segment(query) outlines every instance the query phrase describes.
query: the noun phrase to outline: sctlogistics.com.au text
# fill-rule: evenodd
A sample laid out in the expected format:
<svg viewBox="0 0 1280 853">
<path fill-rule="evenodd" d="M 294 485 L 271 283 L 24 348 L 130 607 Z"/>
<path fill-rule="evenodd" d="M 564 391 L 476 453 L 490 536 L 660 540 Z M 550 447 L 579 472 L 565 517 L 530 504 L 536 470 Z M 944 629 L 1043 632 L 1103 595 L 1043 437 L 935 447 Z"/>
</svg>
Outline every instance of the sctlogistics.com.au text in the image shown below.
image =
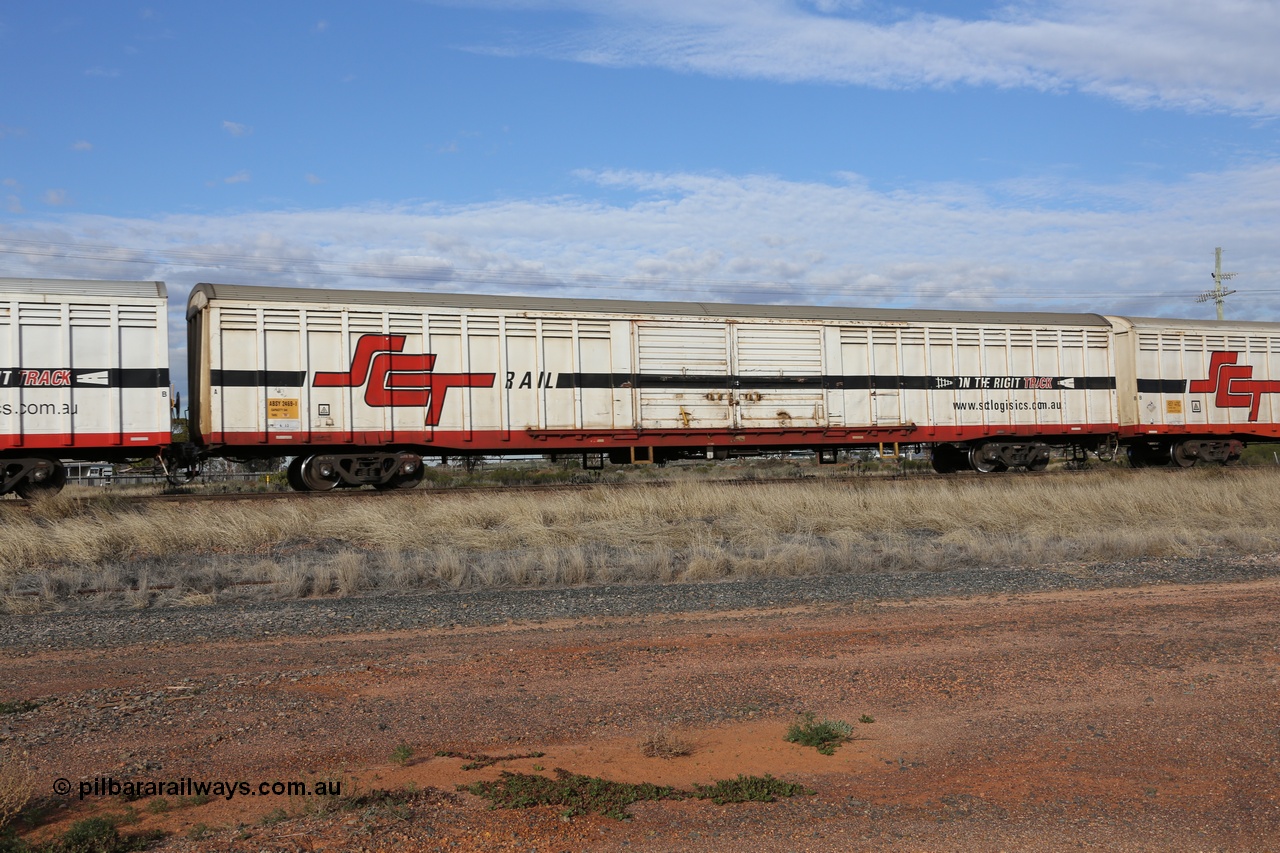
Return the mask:
<svg viewBox="0 0 1280 853">
<path fill-rule="evenodd" d="M 123 797 L 130 800 L 151 797 L 198 797 L 221 798 L 229 801 L 237 797 L 276 796 L 340 796 L 342 785 L 340 780 L 250 782 L 241 780 L 202 780 L 188 777 L 174 780 L 155 780 L 117 779 L 113 777 L 96 777 L 78 782 L 78 796 L 80 800 L 92 797 Z M 59 778 L 53 783 L 54 793 L 68 797 L 77 789 L 69 779 Z"/>
</svg>

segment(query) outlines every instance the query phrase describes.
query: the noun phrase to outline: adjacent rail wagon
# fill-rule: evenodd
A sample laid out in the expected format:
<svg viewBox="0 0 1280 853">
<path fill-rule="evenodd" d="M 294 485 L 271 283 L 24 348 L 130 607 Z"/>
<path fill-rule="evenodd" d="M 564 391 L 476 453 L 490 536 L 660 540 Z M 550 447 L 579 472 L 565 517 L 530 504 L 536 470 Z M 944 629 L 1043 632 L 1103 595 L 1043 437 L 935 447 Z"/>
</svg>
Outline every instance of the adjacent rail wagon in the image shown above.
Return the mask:
<svg viewBox="0 0 1280 853">
<path fill-rule="evenodd" d="M 1280 353 L 1280 324 L 1113 317 L 1118 363 L 1119 436 L 1134 466 L 1174 464 L 1186 468 L 1200 460 L 1226 463 L 1237 459 L 1247 441 L 1280 438 Z"/>
<path fill-rule="evenodd" d="M 165 284 L 159 282 L 57 281 L 0 278 L 0 495 L 13 490 L 24 496 L 59 490 L 66 480 L 64 458 L 118 461 L 156 456 L 172 442 Z"/>
<path fill-rule="evenodd" d="M 936 444 L 939 470 L 1044 467 L 1054 444 L 1094 449 L 1116 436 L 1116 385 L 1110 321 L 1098 315 L 876 310 L 330 291 L 203 284 L 195 287 L 188 304 L 192 433 L 211 452 L 227 455 L 297 455 L 290 479 L 297 488 L 328 489 L 340 484 L 412 487 L 422 476 L 422 455 L 576 453 L 627 462 L 656 462 L 691 454 L 719 458 L 771 449 L 812 448 L 832 462 L 837 448 L 887 443 Z"/>
</svg>

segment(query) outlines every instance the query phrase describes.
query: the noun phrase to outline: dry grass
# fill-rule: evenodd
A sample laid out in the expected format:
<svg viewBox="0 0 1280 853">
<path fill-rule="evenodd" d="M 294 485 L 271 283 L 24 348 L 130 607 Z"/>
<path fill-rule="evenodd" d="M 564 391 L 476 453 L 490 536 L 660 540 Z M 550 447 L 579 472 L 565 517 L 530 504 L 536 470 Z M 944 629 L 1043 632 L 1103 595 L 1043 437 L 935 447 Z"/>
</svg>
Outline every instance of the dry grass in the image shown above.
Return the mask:
<svg viewBox="0 0 1280 853">
<path fill-rule="evenodd" d="M 690 741 L 663 728 L 652 731 L 641 740 L 638 745 L 642 754 L 647 757 L 669 759 L 688 756 L 694 753 L 696 746 Z"/>
<path fill-rule="evenodd" d="M 823 479 L 792 484 L 742 485 L 681 480 L 668 486 L 546 494 L 497 493 L 442 496 L 425 491 L 361 502 L 337 500 L 191 505 L 63 497 L 46 500 L 30 513 L 0 505 L 0 607 L 14 613 L 88 600 L 144 607 L 158 601 L 196 605 L 247 597 L 338 596 L 385 590 L 581 585 L 638 581 L 686 581 L 1060 563 L 1220 553 L 1260 553 L 1280 550 L 1280 477 L 1268 470 L 1208 469 L 1177 472 L 1096 472 L 1074 476 L 952 480 L 934 477 L 896 481 Z"/>
<path fill-rule="evenodd" d="M 24 757 L 17 757 L 4 748 L 0 746 L 0 834 L 26 807 L 35 794 L 35 777 Z"/>
</svg>

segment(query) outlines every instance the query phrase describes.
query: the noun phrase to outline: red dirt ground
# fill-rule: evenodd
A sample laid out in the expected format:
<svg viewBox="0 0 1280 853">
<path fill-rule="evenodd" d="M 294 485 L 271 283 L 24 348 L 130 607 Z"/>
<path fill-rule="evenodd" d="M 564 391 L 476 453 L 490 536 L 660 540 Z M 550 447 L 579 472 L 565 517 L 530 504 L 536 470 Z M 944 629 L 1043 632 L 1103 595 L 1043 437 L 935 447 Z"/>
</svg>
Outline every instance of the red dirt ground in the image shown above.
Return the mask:
<svg viewBox="0 0 1280 853">
<path fill-rule="evenodd" d="M 1258 582 L 925 601 L 390 633 L 3 654 L 4 699 L 33 698 L 43 703 L 31 712 L 0 717 L 0 739 L 28 750 L 43 792 L 60 776 L 74 783 L 109 775 L 119 780 L 337 780 L 346 793 L 412 787 L 420 792 L 408 807 L 326 812 L 317 798 L 239 796 L 191 806 L 173 797 L 162 814 L 148 797 L 132 803 L 139 820 L 123 830 L 165 829 L 165 849 L 218 850 L 974 850 L 1280 850 L 1280 578 Z M 510 770 L 551 774 L 554 767 L 615 780 L 689 786 L 744 774 L 768 774 L 812 788 L 816 794 L 770 803 L 718 806 L 703 800 L 632 805 L 628 822 L 595 815 L 564 819 L 554 807 L 499 812 L 455 787 Z M 830 756 L 783 741 L 785 731 L 801 711 L 852 723 L 857 737 Z M 29 837 L 48 838 L 76 818 L 128 809 L 118 798 L 73 796 Z M 660 730 L 693 746 L 690 756 L 644 758 L 640 741 Z M 480 754 L 546 753 L 470 771 L 440 750 Z M 402 765 L 392 759 L 400 744 L 414 752 Z"/>
</svg>

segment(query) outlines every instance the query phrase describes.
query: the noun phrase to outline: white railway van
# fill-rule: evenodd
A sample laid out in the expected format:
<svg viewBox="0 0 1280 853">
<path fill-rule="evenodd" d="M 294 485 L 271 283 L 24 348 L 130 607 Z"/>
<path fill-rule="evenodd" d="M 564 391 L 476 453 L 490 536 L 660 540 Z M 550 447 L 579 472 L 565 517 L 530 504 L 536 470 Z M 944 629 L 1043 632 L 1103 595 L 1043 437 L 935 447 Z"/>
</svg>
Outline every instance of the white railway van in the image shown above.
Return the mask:
<svg viewBox="0 0 1280 853">
<path fill-rule="evenodd" d="M 0 494 L 15 491 L 24 496 L 59 490 L 67 478 L 61 459 L 122 460 L 154 456 L 170 444 L 170 395 L 165 284 L 158 282 L 36 280 L 0 278 Z"/>
<path fill-rule="evenodd" d="M 1116 330 L 1118 366 L 1119 430 L 1134 466 L 1173 464 L 1187 468 L 1198 460 L 1229 462 L 1240 456 L 1245 440 L 1280 438 L 1280 356 L 1280 323 L 1226 322 L 1140 318 L 1111 318 Z"/>
<path fill-rule="evenodd" d="M 718 457 L 767 449 L 812 448 L 821 451 L 884 442 L 941 443 L 943 468 L 1038 467 L 1053 443 L 1091 446 L 1115 436 L 1115 377 L 1110 323 L 1099 315 L 879 310 L 335 291 L 198 284 L 188 305 L 193 436 L 212 452 L 235 455 L 295 455 L 290 479 L 297 488 L 326 489 L 340 484 L 412 487 L 422 477 L 421 455 L 559 453 L 606 454 L 618 461 L 651 461 L 694 454 Z"/>
</svg>

